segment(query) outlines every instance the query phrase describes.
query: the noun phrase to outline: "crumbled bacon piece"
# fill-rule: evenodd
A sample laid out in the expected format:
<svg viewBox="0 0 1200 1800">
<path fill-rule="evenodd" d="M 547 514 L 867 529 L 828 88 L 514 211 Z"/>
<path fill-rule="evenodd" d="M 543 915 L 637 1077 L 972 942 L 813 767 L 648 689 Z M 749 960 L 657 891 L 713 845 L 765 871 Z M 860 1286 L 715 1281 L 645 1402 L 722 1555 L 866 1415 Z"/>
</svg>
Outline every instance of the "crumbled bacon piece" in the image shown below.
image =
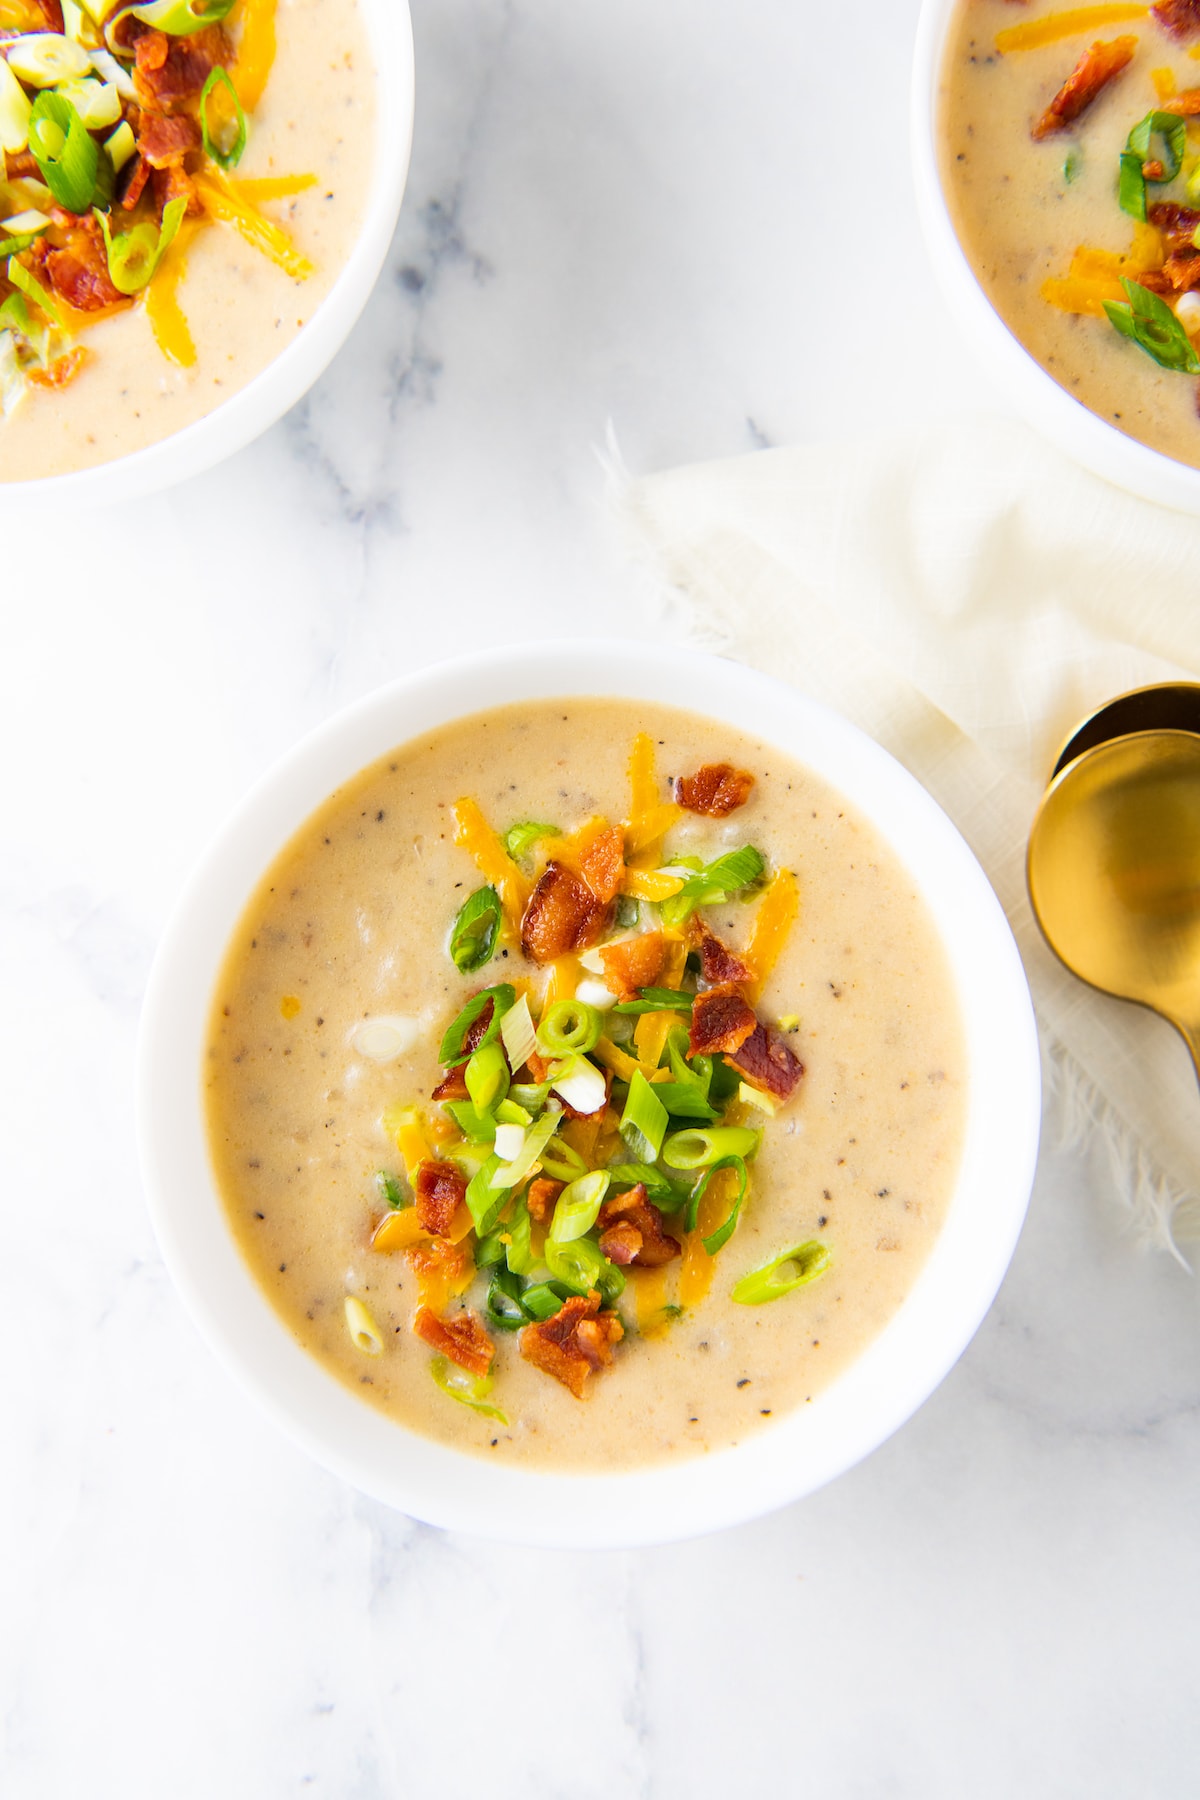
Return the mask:
<svg viewBox="0 0 1200 1800">
<path fill-rule="evenodd" d="M 614 825 L 597 832 L 588 842 L 579 859 L 579 872 L 597 900 L 605 904 L 615 899 L 624 876 L 624 833 L 620 826 Z"/>
<path fill-rule="evenodd" d="M 147 111 L 142 114 L 137 139 L 137 149 L 152 169 L 161 170 L 182 164 L 188 155 L 201 147 L 201 133 L 194 121 L 186 116 L 169 116 Z"/>
<path fill-rule="evenodd" d="M 64 32 L 64 16 L 60 0 L 38 0 L 38 5 L 44 19 L 47 31 L 62 35 Z"/>
<path fill-rule="evenodd" d="M 88 352 L 84 346 L 78 346 L 57 359 L 44 369 L 34 367 L 28 370 L 26 378 L 35 385 L 47 388 L 62 389 L 76 377 L 86 360 Z"/>
<path fill-rule="evenodd" d="M 200 216 L 204 211 L 204 207 L 190 177 L 181 165 L 173 164 L 168 168 L 151 172 L 151 183 L 156 210 L 160 218 L 171 201 L 183 197 L 186 201 L 186 216 Z"/>
<path fill-rule="evenodd" d="M 1172 255 L 1167 258 L 1161 272 L 1169 283 L 1172 291 L 1179 293 L 1190 290 L 1200 284 L 1200 255 L 1194 251 L 1189 255 Z M 1140 275 L 1138 281 L 1143 282 Z"/>
<path fill-rule="evenodd" d="M 1176 290 L 1170 277 L 1162 270 L 1156 271 L 1141 271 L 1137 277 L 1137 285 L 1144 287 L 1149 291 L 1163 296 L 1175 294 Z"/>
<path fill-rule="evenodd" d="M 1194 231 L 1200 224 L 1200 212 L 1176 202 L 1162 201 L 1151 204 L 1147 209 L 1147 222 L 1163 234 L 1168 252 L 1191 251 Z"/>
<path fill-rule="evenodd" d="M 605 1201 L 599 1213 L 600 1249 L 609 1260 L 622 1266 L 659 1267 L 681 1254 L 681 1246 L 675 1238 L 664 1232 L 660 1211 L 648 1200 L 644 1183 L 639 1183 L 626 1192 Z"/>
<path fill-rule="evenodd" d="M 640 988 L 653 985 L 662 970 L 666 954 L 666 943 L 662 932 L 643 933 L 615 944 L 604 946 L 598 951 L 609 985 L 623 1001 L 636 998 Z"/>
<path fill-rule="evenodd" d="M 27 150 L 17 153 L 3 153 L 6 179 L 11 181 L 24 178 L 41 179 L 41 172 L 35 158 Z"/>
<path fill-rule="evenodd" d="M 778 1033 L 760 1024 L 729 1059 L 751 1084 L 782 1100 L 789 1098 L 804 1074 L 804 1065 L 791 1051 Z"/>
<path fill-rule="evenodd" d="M 149 180 L 151 171 L 148 163 L 142 156 L 135 154 L 130 160 L 120 200 L 121 207 L 125 210 L 132 210 L 140 198 Z"/>
<path fill-rule="evenodd" d="M 698 914 L 693 914 L 690 923 L 691 946 L 699 953 L 702 978 L 711 985 L 744 983 L 751 979 L 751 972 L 747 965 L 716 936 Z"/>
<path fill-rule="evenodd" d="M 1182 40 L 1200 32 L 1200 0 L 1157 0 L 1150 10 L 1158 24 L 1170 34 Z"/>
<path fill-rule="evenodd" d="M 755 1014 L 737 987 L 730 983 L 717 986 L 696 995 L 693 1006 L 689 1044 L 689 1054 L 733 1053 L 754 1033 L 758 1023 Z"/>
<path fill-rule="evenodd" d="M 424 1306 L 419 1306 L 415 1314 L 412 1325 L 413 1332 L 435 1350 L 477 1377 L 482 1377 L 487 1374 L 495 1353 L 495 1346 L 475 1314 L 467 1309 L 449 1318 L 441 1318 Z"/>
<path fill-rule="evenodd" d="M 218 24 L 185 36 L 169 36 L 152 29 L 135 33 L 132 26 L 124 31 L 124 41 L 135 45 L 134 83 L 138 99 L 143 107 L 169 112 L 182 103 L 198 98 L 214 66 L 228 64 L 232 58 L 231 42 Z"/>
<path fill-rule="evenodd" d="M 106 251 L 99 227 L 91 217 L 79 218 L 69 215 L 71 223 L 64 233 L 65 241 L 61 247 L 46 249 L 44 266 L 47 279 L 54 292 L 76 310 L 87 312 L 100 310 L 125 299 L 109 279 Z"/>
<path fill-rule="evenodd" d="M 1101 92 L 1130 62 L 1137 47 L 1137 38 L 1131 34 L 1108 42 L 1096 42 L 1083 55 L 1031 130 L 1034 140 L 1040 140 L 1067 127 L 1089 107 Z"/>
<path fill-rule="evenodd" d="M 565 1184 L 563 1182 L 546 1177 L 537 1177 L 529 1185 L 525 1194 L 526 1205 L 532 1219 L 540 1223 L 544 1222 L 552 1210 Z"/>
<path fill-rule="evenodd" d="M 525 1359 L 569 1388 L 576 1398 L 582 1398 L 588 1375 L 612 1362 L 612 1346 L 624 1336 L 620 1320 L 614 1311 L 600 1312 L 601 1296 L 594 1291 L 585 1298 L 577 1296 L 567 1300 L 559 1312 L 549 1319 L 528 1325 L 521 1332 L 519 1342 L 520 1353 Z"/>
<path fill-rule="evenodd" d="M 534 888 L 522 921 L 521 940 L 525 954 L 534 962 L 543 964 L 594 944 L 607 928 L 611 915 L 611 908 L 602 904 L 583 881 L 559 863 L 551 861 Z"/>
<path fill-rule="evenodd" d="M 456 1101 L 468 1099 L 469 1095 L 465 1079 L 465 1065 L 457 1065 L 446 1070 L 442 1078 L 432 1092 L 431 1099 L 440 1102 L 448 1100 Z"/>
<path fill-rule="evenodd" d="M 692 812 L 712 817 L 724 817 L 745 803 L 755 784 L 755 777 L 747 771 L 738 769 L 729 763 L 705 764 L 691 776 L 677 778 L 674 785 L 674 797 L 677 804 Z"/>
<path fill-rule="evenodd" d="M 414 1186 L 416 1209 L 422 1226 L 434 1235 L 444 1235 L 448 1230 L 458 1207 L 465 1197 L 467 1182 L 464 1173 L 453 1163 L 426 1159 L 418 1166 Z"/>
<path fill-rule="evenodd" d="M 1200 114 L 1200 88 L 1192 88 L 1184 90 L 1160 102 L 1158 110 L 1186 117 L 1192 117 Z"/>
</svg>

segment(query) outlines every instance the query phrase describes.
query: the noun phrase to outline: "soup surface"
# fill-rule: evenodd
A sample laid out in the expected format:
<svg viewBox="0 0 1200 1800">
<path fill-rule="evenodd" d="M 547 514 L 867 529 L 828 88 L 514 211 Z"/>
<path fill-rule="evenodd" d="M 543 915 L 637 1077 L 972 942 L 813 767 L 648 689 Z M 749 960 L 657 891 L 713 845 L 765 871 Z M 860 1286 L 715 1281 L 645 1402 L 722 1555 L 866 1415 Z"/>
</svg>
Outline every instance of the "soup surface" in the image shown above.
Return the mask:
<svg viewBox="0 0 1200 1800">
<path fill-rule="evenodd" d="M 579 1470 L 626 1468 L 732 1445 L 817 1394 L 879 1333 L 909 1292 L 942 1222 L 958 1168 L 965 1111 L 964 1040 L 944 953 L 915 884 L 876 832 L 828 784 L 764 744 L 679 709 L 580 699 L 526 703 L 475 716 L 404 745 L 342 786 L 281 852 L 252 898 L 230 946 L 214 1000 L 204 1076 L 212 1158 L 233 1231 L 254 1276 L 295 1339 L 365 1400 L 420 1432 L 502 1461 Z M 382 1215 L 379 1172 L 402 1179 L 390 1109 L 416 1105 L 428 1126 L 443 1034 L 470 995 L 487 983 L 526 981 L 536 996 L 547 977 L 513 945 L 472 976 L 459 973 L 446 951 L 451 920 L 480 877 L 452 822 L 456 801 L 469 794 L 501 837 L 518 820 L 550 821 L 568 833 L 593 816 L 627 817 L 631 743 L 650 733 L 666 799 L 666 777 L 727 760 L 756 777 L 750 799 L 724 819 L 681 814 L 661 853 L 710 859 L 751 842 L 775 869 L 795 872 L 801 905 L 756 1006 L 807 1065 L 796 1093 L 771 1116 L 747 1104 L 738 1116 L 763 1130 L 746 1203 L 730 1239 L 710 1258 L 674 1218 L 665 1219 L 689 1252 L 661 1269 L 630 1268 L 617 1307 L 626 1333 L 579 1397 L 520 1354 L 518 1334 L 496 1331 L 490 1402 L 506 1421 L 458 1403 L 430 1378 L 430 1348 L 410 1330 L 419 1296 L 409 1257 L 371 1248 Z M 792 1246 L 816 1240 L 833 1258 L 821 1278 L 764 1304 L 736 1304 L 733 1286 Z M 706 925 L 733 949 L 746 947 L 763 900 L 757 892 L 702 909 Z M 364 1020 L 416 1020 L 415 1042 L 389 1062 L 361 1054 Z M 346 1296 L 362 1302 L 377 1325 L 383 1352 L 366 1356 L 347 1330 Z M 688 1261 L 708 1263 L 699 1299 L 677 1311 Z M 485 1272 L 454 1303 L 482 1314 Z M 655 908 L 641 904 L 637 931 L 655 924 Z"/>
<path fill-rule="evenodd" d="M 943 186 L 958 236 L 988 299 L 1017 338 L 1055 380 L 1083 404 L 1133 437 L 1185 463 L 1200 466 L 1200 440 L 1195 357 L 1185 370 L 1163 367 L 1110 324 L 1103 301 L 1127 302 L 1120 277 L 1143 278 L 1174 313 L 1200 276 L 1190 235 L 1200 220 L 1200 189 L 1188 185 L 1200 160 L 1197 124 L 1179 119 L 1184 154 L 1174 179 L 1144 183 L 1149 226 L 1120 206 L 1120 162 L 1132 129 L 1158 108 L 1190 105 L 1189 93 L 1200 85 L 1200 64 L 1191 53 L 1200 39 L 1171 35 L 1145 6 L 1093 8 L 1084 30 L 1028 48 L 997 49 L 997 36 L 1066 15 L 1058 0 L 1033 0 L 1018 8 L 1008 0 L 961 0 L 950 31 L 941 83 L 939 129 Z M 1076 119 L 1038 139 L 1031 133 L 1091 45 L 1127 39 L 1134 54 Z M 1188 332 L 1200 343 L 1200 307 L 1188 299 L 1178 315 L 1182 323 L 1169 357 L 1187 363 Z M 1167 233 L 1152 224 L 1160 205 L 1187 206 L 1183 232 Z M 1156 136 L 1146 160 L 1158 158 L 1164 142 Z"/>
<path fill-rule="evenodd" d="M 251 116 L 247 148 L 233 175 L 237 183 L 310 174 L 315 182 L 291 197 L 255 202 L 266 217 L 283 229 L 314 272 L 299 281 L 247 242 L 231 224 L 207 222 L 186 245 L 185 270 L 175 292 L 196 352 L 194 365 L 181 367 L 159 348 L 145 305 L 140 303 L 85 326 L 80 339 L 88 353 L 79 373 L 62 390 L 31 389 L 0 427 L 0 480 L 12 482 L 60 474 L 112 460 L 153 444 L 210 413 L 281 353 L 313 315 L 338 275 L 357 237 L 373 171 L 376 78 L 358 0 L 278 0 L 275 53 L 267 85 Z M 236 41 L 239 12 L 235 9 L 229 23 Z"/>
</svg>

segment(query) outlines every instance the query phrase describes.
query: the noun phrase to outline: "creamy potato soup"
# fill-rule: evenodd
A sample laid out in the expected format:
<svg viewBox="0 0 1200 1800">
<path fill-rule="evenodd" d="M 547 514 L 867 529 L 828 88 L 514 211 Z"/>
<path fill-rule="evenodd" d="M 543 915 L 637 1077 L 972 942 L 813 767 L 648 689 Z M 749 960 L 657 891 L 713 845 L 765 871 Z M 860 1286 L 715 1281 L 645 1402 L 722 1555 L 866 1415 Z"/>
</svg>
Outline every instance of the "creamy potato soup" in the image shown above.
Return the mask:
<svg viewBox="0 0 1200 1800">
<path fill-rule="evenodd" d="M 908 1294 L 942 1223 L 958 1170 L 966 1100 L 963 1032 L 943 949 L 914 882 L 873 828 L 829 785 L 763 742 L 683 711 L 639 703 L 573 698 L 503 707 L 436 730 L 382 758 L 336 791 L 275 859 L 232 939 L 214 997 L 203 1078 L 212 1158 L 233 1233 L 255 1278 L 290 1333 L 340 1381 L 403 1425 L 471 1452 L 525 1466 L 601 1472 L 733 1446 L 818 1395 L 880 1332 Z"/>
<path fill-rule="evenodd" d="M 121 92 L 127 157 L 117 174 L 106 243 L 94 213 L 62 214 L 29 150 L 7 156 L 8 179 L 0 183 L 4 213 L 28 220 L 33 233 L 15 260 L 42 292 L 13 288 L 21 277 L 0 259 L 0 300 L 16 294 L 21 313 L 0 320 L 0 478 L 12 483 L 87 468 L 151 445 L 210 413 L 280 354 L 313 315 L 338 275 L 357 236 L 372 176 L 376 78 L 358 0 L 237 0 L 222 25 L 166 42 L 182 73 L 158 111 L 153 83 L 164 73 L 126 58 Z M 225 168 L 202 145 L 202 126 L 229 149 L 233 91 L 247 98 L 245 150 Z M 175 217 L 166 212 L 174 195 L 181 215 L 149 285 L 128 292 L 148 266 L 122 250 L 142 231 L 138 254 L 152 251 Z M 213 68 L 226 70 L 232 89 L 218 73 L 199 117 L 200 94 Z M 148 174 L 131 212 L 120 201 Z M 0 0 L 3 6 L 43 5 L 43 0 Z M 103 155 L 109 129 L 92 134 Z"/>
<path fill-rule="evenodd" d="M 1200 10 L 1195 0 L 1168 0 L 1164 6 L 1103 5 L 1065 10 L 1053 0 L 961 0 L 949 35 L 941 83 L 939 131 L 943 185 L 958 236 L 991 303 L 1017 338 L 1058 383 L 1094 412 L 1138 440 L 1185 463 L 1200 466 L 1197 378 L 1200 370 L 1200 252 L 1193 241 L 1200 218 Z"/>
</svg>

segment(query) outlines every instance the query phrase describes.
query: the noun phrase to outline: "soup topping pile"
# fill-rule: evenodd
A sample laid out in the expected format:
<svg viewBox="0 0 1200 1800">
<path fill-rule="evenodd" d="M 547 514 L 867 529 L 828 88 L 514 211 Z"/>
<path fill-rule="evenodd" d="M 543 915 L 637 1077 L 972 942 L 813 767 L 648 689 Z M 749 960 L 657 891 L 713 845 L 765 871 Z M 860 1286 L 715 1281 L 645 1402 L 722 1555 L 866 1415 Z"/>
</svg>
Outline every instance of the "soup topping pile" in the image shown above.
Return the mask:
<svg viewBox="0 0 1200 1800">
<path fill-rule="evenodd" d="M 487 986 L 474 993 L 445 1032 L 439 1052 L 445 1072 L 424 1112 L 402 1096 L 384 1118 L 402 1165 L 377 1175 L 385 1210 L 373 1232 L 373 1249 L 407 1256 L 419 1283 L 411 1330 L 431 1347 L 431 1376 L 453 1399 L 503 1419 L 489 1397 L 495 1332 L 518 1332 L 520 1355 L 580 1398 L 593 1374 L 610 1364 L 624 1331 L 614 1304 L 631 1272 L 639 1284 L 637 1315 L 642 1335 L 655 1335 L 704 1297 L 750 1195 L 753 1159 L 773 1115 L 792 1100 L 805 1071 L 786 1041 L 798 1020 L 763 1021 L 754 1008 L 798 911 L 796 879 L 747 843 L 705 860 L 667 854 L 663 840 L 685 812 L 723 821 L 747 800 L 755 778 L 727 764 L 710 764 L 677 781 L 668 800 L 656 777 L 653 741 L 643 732 L 633 743 L 629 818 L 622 824 L 594 816 L 568 834 L 557 824 L 522 819 L 498 835 L 469 798 L 454 808 L 457 842 L 470 852 L 485 880 L 449 921 L 447 952 L 461 973 L 472 975 L 510 947 L 546 974 Z M 831 1262 L 827 1244 L 814 1240 L 788 1247 L 735 1284 L 732 1299 L 749 1306 L 774 1300 L 819 1277 Z M 735 955 L 704 922 L 703 909 L 738 897 L 757 905 L 747 946 Z M 383 1336 L 361 1296 L 346 1296 L 346 1328 L 364 1354 L 383 1354 Z M 382 1041 L 400 1022 L 374 1020 L 359 1028 Z M 677 1263 L 676 1299 L 668 1302 L 667 1273 Z"/>
<path fill-rule="evenodd" d="M 1200 374 L 1200 138 L 1200 85 L 1179 91 L 1172 69 L 1155 68 L 1148 72 L 1156 104 L 1134 120 L 1112 173 L 1112 203 L 1135 222 L 1130 249 L 1121 253 L 1085 245 L 1076 249 L 1067 275 L 1043 282 L 1042 298 L 1062 311 L 1102 318 L 1166 370 Z M 1132 116 L 1138 71 L 1125 75 L 1140 46 L 1137 34 L 1095 42 L 1081 56 L 1030 128 L 1035 141 L 1072 132 L 1061 174 L 1068 185 L 1076 179 L 1087 152 L 1086 115 L 1096 98 L 1113 82 L 1120 80 L 1122 98 L 1128 94 Z M 1200 38 L 1200 0 L 1162 0 L 1158 5 L 1100 5 L 1053 13 L 1000 31 L 995 46 L 1002 55 L 1041 47 L 1087 29 L 1141 19 L 1176 45 Z"/>
<path fill-rule="evenodd" d="M 32 387 L 63 387 L 76 375 L 89 351 L 74 341 L 85 327 L 135 304 L 144 304 L 162 354 L 184 369 L 193 366 L 197 354 L 176 294 L 190 237 L 211 220 L 225 223 L 299 282 L 313 271 L 284 230 L 259 210 L 260 204 L 287 198 L 314 184 L 312 174 L 237 181 L 231 176 L 247 143 L 250 115 L 262 96 L 275 54 L 275 0 L 153 0 L 134 5 L 112 0 L 0 0 L 0 415 L 8 417 Z"/>
</svg>

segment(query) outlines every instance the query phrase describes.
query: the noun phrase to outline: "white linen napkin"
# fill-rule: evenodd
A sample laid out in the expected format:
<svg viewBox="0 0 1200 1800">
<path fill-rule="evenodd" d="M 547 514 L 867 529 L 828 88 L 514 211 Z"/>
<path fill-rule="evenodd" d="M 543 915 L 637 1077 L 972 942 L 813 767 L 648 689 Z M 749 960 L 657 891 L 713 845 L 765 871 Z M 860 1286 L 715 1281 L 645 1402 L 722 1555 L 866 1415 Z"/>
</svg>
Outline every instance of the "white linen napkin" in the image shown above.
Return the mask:
<svg viewBox="0 0 1200 1800">
<path fill-rule="evenodd" d="M 1200 522 L 1141 502 L 1077 468 L 1019 424 L 976 416 L 907 436 L 775 450 L 633 480 L 617 471 L 617 503 L 636 553 L 682 602 L 689 636 L 781 677 L 850 717 L 909 768 L 950 814 L 976 853 L 1002 901 L 1022 953 L 1042 1027 L 1048 1073 L 1068 1140 L 1098 1134 L 1108 1151 L 1120 1198 L 1139 1237 L 1168 1249 L 1200 1237 L 1200 1093 L 1186 1048 L 1169 1025 L 1139 1007 L 1108 999 L 1071 977 L 1048 951 L 1033 919 L 1025 887 L 1024 856 L 1031 819 L 1064 738 L 1086 714 L 1123 690 L 1161 680 L 1200 679 Z"/>
</svg>

